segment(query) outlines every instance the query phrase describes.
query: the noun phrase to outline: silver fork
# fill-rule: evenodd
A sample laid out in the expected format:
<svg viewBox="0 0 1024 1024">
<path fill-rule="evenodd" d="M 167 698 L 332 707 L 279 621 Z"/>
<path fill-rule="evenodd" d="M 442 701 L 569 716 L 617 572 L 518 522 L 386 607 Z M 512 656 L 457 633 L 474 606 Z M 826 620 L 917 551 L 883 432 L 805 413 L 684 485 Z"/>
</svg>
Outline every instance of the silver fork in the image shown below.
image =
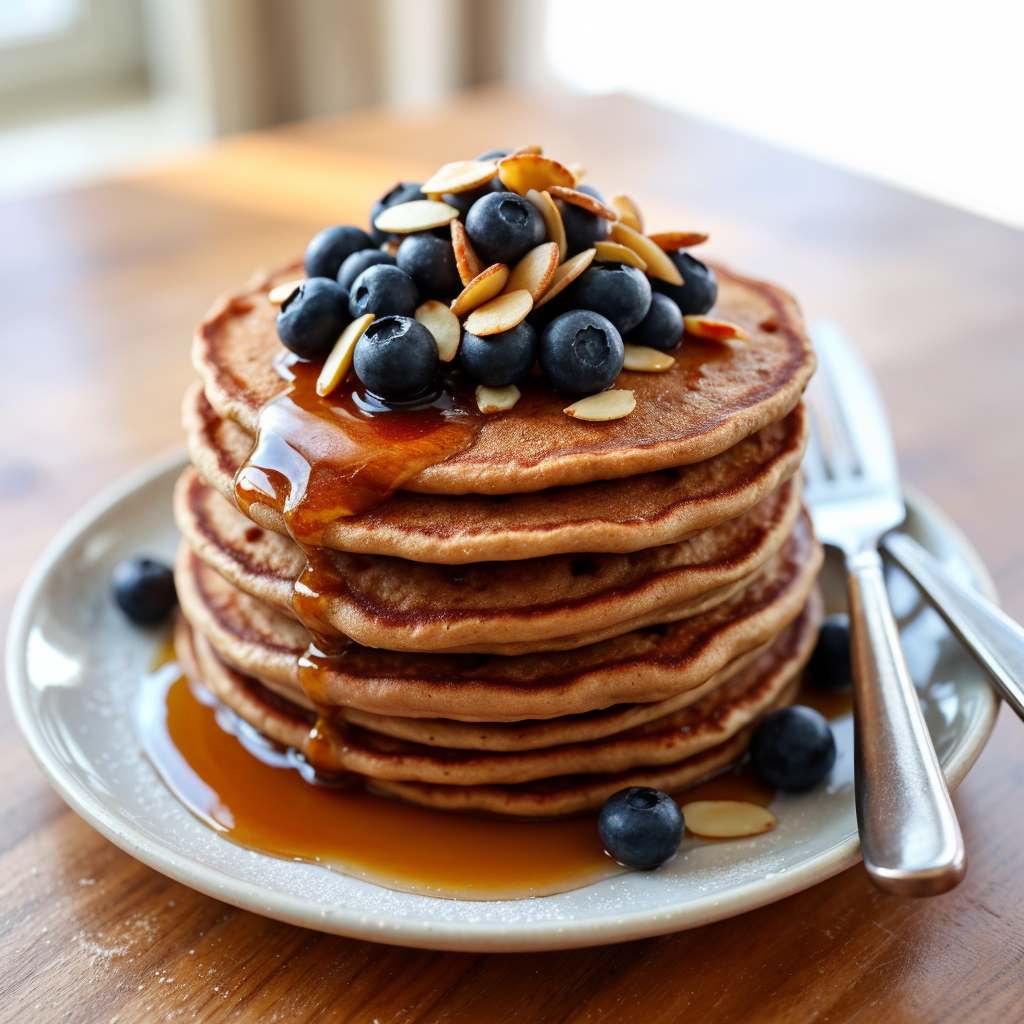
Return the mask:
<svg viewBox="0 0 1024 1024">
<path fill-rule="evenodd" d="M 880 537 L 905 519 L 905 511 L 895 455 L 882 402 L 866 368 L 835 326 L 823 323 L 812 331 L 820 366 L 806 394 L 814 430 L 804 463 L 806 498 L 819 539 L 842 550 L 847 568 L 854 695 L 854 735 L 856 807 L 863 860 L 876 887 L 896 895 L 937 895 L 959 884 L 966 872 L 966 855 L 960 829 L 899 643 L 898 632 L 888 599 L 878 547 Z"/>
</svg>

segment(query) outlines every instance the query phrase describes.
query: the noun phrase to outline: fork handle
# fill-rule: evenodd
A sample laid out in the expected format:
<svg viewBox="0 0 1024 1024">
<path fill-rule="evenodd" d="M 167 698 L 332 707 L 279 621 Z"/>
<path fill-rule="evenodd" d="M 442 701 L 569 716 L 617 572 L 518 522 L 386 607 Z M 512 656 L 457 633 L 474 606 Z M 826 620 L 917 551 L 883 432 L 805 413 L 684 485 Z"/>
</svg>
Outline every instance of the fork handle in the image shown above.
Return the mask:
<svg viewBox="0 0 1024 1024">
<path fill-rule="evenodd" d="M 873 548 L 847 556 L 852 665 L 854 684 L 854 738 L 856 806 L 863 859 L 871 880 L 879 889 L 897 896 L 935 896 L 956 886 L 966 873 L 966 855 L 963 840 L 942 772 L 923 719 L 918 698 L 901 651 L 897 627 L 890 607 L 879 552 Z"/>
<path fill-rule="evenodd" d="M 915 581 L 966 647 L 974 654 L 991 676 L 994 687 L 1019 716 L 1024 720 L 1024 629 L 981 594 L 957 581 L 939 561 L 910 536 L 896 531 L 883 539 L 885 548 Z"/>
</svg>

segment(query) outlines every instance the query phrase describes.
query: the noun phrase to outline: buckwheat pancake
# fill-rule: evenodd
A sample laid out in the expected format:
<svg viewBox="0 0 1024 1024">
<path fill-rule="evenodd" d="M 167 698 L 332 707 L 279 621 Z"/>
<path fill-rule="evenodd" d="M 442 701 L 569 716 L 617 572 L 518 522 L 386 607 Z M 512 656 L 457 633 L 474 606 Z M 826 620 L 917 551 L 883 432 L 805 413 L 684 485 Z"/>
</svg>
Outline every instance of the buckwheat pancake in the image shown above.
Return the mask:
<svg viewBox="0 0 1024 1024">
<path fill-rule="evenodd" d="M 675 542 L 741 514 L 761 501 L 796 471 L 806 448 L 810 424 L 802 402 L 789 415 L 742 440 L 724 452 L 702 462 L 624 478 L 508 496 L 416 494 L 400 491 L 368 512 L 339 519 L 326 528 L 323 546 L 355 553 L 388 555 L 417 561 L 450 564 L 519 559 L 574 552 L 629 552 Z M 237 424 L 217 416 L 198 381 L 185 395 L 183 417 L 191 460 L 203 479 L 234 505 L 234 476 L 253 446 L 253 438 Z M 249 509 L 254 521 L 272 532 L 288 535 L 283 515 L 263 503 Z"/>
<path fill-rule="evenodd" d="M 549 555 L 523 561 L 478 563 L 454 567 L 395 558 L 322 550 L 310 553 L 308 569 L 303 551 L 290 539 L 261 531 L 188 468 L 179 480 L 174 503 L 176 521 L 191 549 L 235 586 L 291 615 L 296 612 L 308 627 L 323 636 L 349 638 L 364 645 L 397 651 L 514 654 L 583 646 L 635 628 L 704 612 L 743 586 L 785 542 L 800 511 L 800 480 L 794 476 L 743 515 L 694 535 L 684 541 L 628 554 Z"/>
<path fill-rule="evenodd" d="M 564 415 L 565 399 L 533 374 L 520 384 L 522 396 L 512 410 L 487 416 L 472 413 L 480 428 L 466 447 L 419 471 L 401 484 L 403 490 L 437 494 L 516 494 L 548 488 L 631 476 L 706 460 L 782 418 L 796 406 L 816 364 L 795 300 L 778 288 L 715 268 L 720 284 L 715 314 L 740 325 L 751 335 L 748 341 L 711 342 L 687 336 L 667 373 L 622 372 L 616 386 L 635 391 L 636 409 L 629 417 L 611 422 L 584 422 Z M 289 387 L 275 369 L 275 360 L 284 350 L 275 331 L 277 309 L 267 298 L 268 289 L 301 273 L 297 261 L 275 272 L 260 272 L 242 289 L 219 300 L 195 332 L 192 357 L 214 411 L 255 435 L 261 406 Z"/>
<path fill-rule="evenodd" d="M 643 703 L 666 699 L 703 683 L 735 657 L 770 640 L 801 613 L 824 557 L 803 513 L 785 544 L 746 588 L 708 612 L 691 618 L 638 630 L 575 650 L 501 657 L 457 654 L 414 655 L 349 644 L 333 658 L 306 657 L 309 634 L 296 620 L 233 587 L 184 546 L 179 553 L 175 575 L 182 610 L 190 622 L 229 664 L 274 689 L 293 695 L 304 691 L 320 706 L 350 706 L 377 714 L 489 722 L 543 719 L 595 710 L 623 703 Z"/>
</svg>

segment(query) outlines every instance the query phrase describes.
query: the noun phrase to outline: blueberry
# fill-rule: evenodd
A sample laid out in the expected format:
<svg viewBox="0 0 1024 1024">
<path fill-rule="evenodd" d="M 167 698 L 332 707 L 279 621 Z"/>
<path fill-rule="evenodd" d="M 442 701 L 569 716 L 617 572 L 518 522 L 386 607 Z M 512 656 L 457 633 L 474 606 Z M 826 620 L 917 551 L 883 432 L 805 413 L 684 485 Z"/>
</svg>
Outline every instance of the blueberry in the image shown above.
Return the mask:
<svg viewBox="0 0 1024 1024">
<path fill-rule="evenodd" d="M 708 312 L 713 306 L 717 298 L 717 280 L 712 270 L 699 260 L 684 251 L 667 254 L 683 276 L 684 284 L 680 286 L 656 279 L 652 283 L 655 290 L 664 294 L 675 301 L 684 315 L 698 315 Z"/>
<path fill-rule="evenodd" d="M 283 344 L 298 355 L 310 359 L 325 356 L 329 353 L 342 331 L 352 319 L 349 310 L 349 293 L 335 281 L 320 277 L 306 279 L 281 307 L 277 317 L 277 332 Z"/>
<path fill-rule="evenodd" d="M 412 317 L 420 300 L 417 288 L 411 277 L 397 266 L 378 264 L 365 269 L 353 282 L 349 302 L 349 309 L 352 319 L 370 312 L 378 317 L 393 316 Z"/>
<path fill-rule="evenodd" d="M 138 624 L 149 625 L 157 623 L 166 618 L 177 603 L 176 593 L 172 570 L 167 566 L 150 558 L 134 557 L 121 562 L 114 568 L 111 578 L 111 583 L 114 600 L 129 619 Z"/>
<path fill-rule="evenodd" d="M 567 248 L 567 255 L 572 256 L 591 247 L 595 241 L 604 239 L 608 232 L 608 223 L 602 218 L 580 207 L 560 200 L 556 200 L 566 234 Z M 590 186 L 582 185 L 577 189 L 603 202 L 601 195 Z"/>
<path fill-rule="evenodd" d="M 488 182 L 476 188 L 457 193 L 447 193 L 442 196 L 442 200 L 459 211 L 461 219 L 465 222 L 470 210 L 475 203 L 484 196 L 494 192 L 503 192 L 508 191 L 496 175 L 495 177 Z"/>
<path fill-rule="evenodd" d="M 402 203 L 426 198 L 420 190 L 420 183 L 399 183 L 382 196 L 371 208 L 370 215 L 370 235 L 375 245 L 379 245 L 398 236 L 379 231 L 373 225 L 377 216 L 387 208 Z"/>
<path fill-rule="evenodd" d="M 475 381 L 489 387 L 502 387 L 516 381 L 528 373 L 536 360 L 537 352 L 537 336 L 532 326 L 525 320 L 509 330 L 482 337 L 465 332 L 461 341 L 460 354 L 462 366 Z"/>
<path fill-rule="evenodd" d="M 540 212 L 526 199 L 512 192 L 491 192 L 479 199 L 470 209 L 465 222 L 466 231 L 476 251 L 486 265 L 501 263 L 512 266 L 527 252 L 543 242 L 546 236 L 546 228 Z"/>
<path fill-rule="evenodd" d="M 426 231 L 407 235 L 399 247 L 397 255 L 397 266 L 411 277 L 421 298 L 452 298 L 461 291 L 462 286 L 450 236 L 445 240 Z"/>
<path fill-rule="evenodd" d="M 437 344 L 431 332 L 416 320 L 403 316 L 386 316 L 371 323 L 357 343 L 353 355 L 353 364 L 356 375 L 369 391 L 386 400 L 401 401 L 417 397 L 429 389 L 433 383 L 439 362 Z"/>
<path fill-rule="evenodd" d="M 509 156 L 511 151 L 499 149 L 492 149 L 494 150 L 489 150 L 475 158 L 476 161 L 499 160 Z"/>
<path fill-rule="evenodd" d="M 818 641 L 807 667 L 807 674 L 816 687 L 823 690 L 838 690 L 852 687 L 852 669 L 850 655 L 849 621 L 847 615 L 833 615 L 825 619 L 820 631 Z"/>
<path fill-rule="evenodd" d="M 751 758 L 754 769 L 765 782 L 779 789 L 796 791 L 809 789 L 819 783 L 830 771 L 836 758 L 836 748 L 832 731 L 825 717 L 812 708 L 800 705 L 794 705 L 776 711 L 765 717 L 755 730 L 750 745 Z"/>
<path fill-rule="evenodd" d="M 365 270 L 371 266 L 380 264 L 395 265 L 396 261 L 394 257 L 376 248 L 370 248 L 361 250 L 348 256 L 338 271 L 337 280 L 346 290 L 350 290 L 356 278 Z"/>
<path fill-rule="evenodd" d="M 572 394 L 591 394 L 606 389 L 621 372 L 624 358 L 624 348 L 620 334 L 611 322 L 599 314 L 586 310 L 574 310 L 558 316 L 546 327 L 540 337 L 538 358 L 545 377 L 555 389 Z"/>
<path fill-rule="evenodd" d="M 674 301 L 666 295 L 654 291 L 651 297 L 651 305 L 646 315 L 640 323 L 630 331 L 624 339 L 627 343 L 646 346 L 663 351 L 670 351 L 679 343 L 683 332 L 683 315 Z"/>
<path fill-rule="evenodd" d="M 648 313 L 651 303 L 651 285 L 645 274 L 637 268 L 619 263 L 599 261 L 593 263 L 567 290 L 566 300 L 570 307 L 589 310 L 598 313 L 611 321 L 620 333 L 625 333 L 640 323 Z"/>
<path fill-rule="evenodd" d="M 323 277 L 336 279 L 341 265 L 348 256 L 355 252 L 372 247 L 373 243 L 368 234 L 360 228 L 351 226 L 332 226 L 320 231 L 309 243 L 304 254 L 304 267 L 308 277 Z"/>
<path fill-rule="evenodd" d="M 617 792 L 604 803 L 598 819 L 598 832 L 605 849 L 617 861 L 632 869 L 649 870 L 668 862 L 677 852 L 685 830 L 683 815 L 675 801 L 665 793 L 646 787 L 630 787 Z"/>
</svg>

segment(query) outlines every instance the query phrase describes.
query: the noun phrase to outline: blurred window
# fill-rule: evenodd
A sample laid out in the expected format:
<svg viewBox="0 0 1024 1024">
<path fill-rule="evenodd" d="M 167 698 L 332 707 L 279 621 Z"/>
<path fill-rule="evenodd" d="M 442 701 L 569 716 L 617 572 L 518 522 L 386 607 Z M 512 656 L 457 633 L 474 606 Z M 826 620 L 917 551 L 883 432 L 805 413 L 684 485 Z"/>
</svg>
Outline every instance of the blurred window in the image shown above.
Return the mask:
<svg viewBox="0 0 1024 1024">
<path fill-rule="evenodd" d="M 0 0 L 0 46 L 6 47 L 62 33 L 72 27 L 82 12 L 82 0 Z"/>
</svg>

